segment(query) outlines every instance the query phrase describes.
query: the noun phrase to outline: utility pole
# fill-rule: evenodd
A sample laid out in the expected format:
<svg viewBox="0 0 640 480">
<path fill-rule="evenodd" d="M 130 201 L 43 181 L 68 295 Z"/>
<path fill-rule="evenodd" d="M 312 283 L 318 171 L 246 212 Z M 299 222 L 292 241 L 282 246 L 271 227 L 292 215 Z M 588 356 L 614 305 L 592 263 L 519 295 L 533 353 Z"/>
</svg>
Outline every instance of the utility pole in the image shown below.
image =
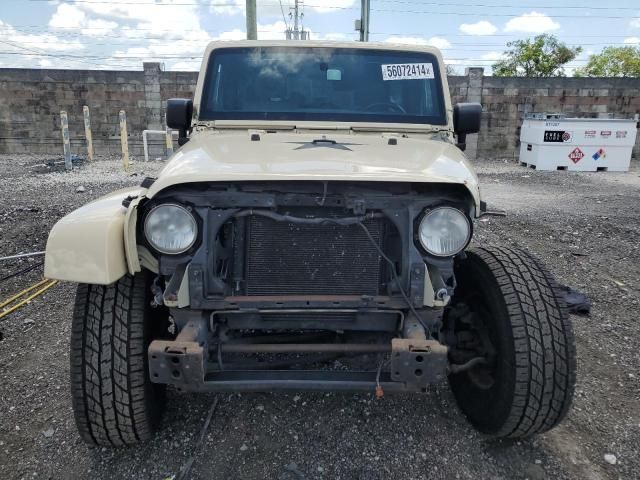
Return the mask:
<svg viewBox="0 0 640 480">
<path fill-rule="evenodd" d="M 369 28 L 370 6 L 370 0 L 361 0 L 361 16 L 360 21 L 356 20 L 356 28 L 360 33 L 360 41 L 365 42 L 369 42 Z"/>
<path fill-rule="evenodd" d="M 300 6 L 301 0 L 295 0 L 294 7 L 292 8 L 293 12 L 293 21 L 294 19 L 293 29 L 287 28 L 286 32 L 286 36 L 287 40 L 309 40 L 309 35 L 308 31 L 305 31 L 303 25 L 300 29 L 300 22 L 304 15 L 304 13 L 300 13 Z M 291 11 L 289 14 L 290 18 L 292 16 Z"/>
<path fill-rule="evenodd" d="M 246 22 L 247 40 L 257 40 L 257 23 L 256 4 L 256 0 L 246 0 Z"/>
</svg>

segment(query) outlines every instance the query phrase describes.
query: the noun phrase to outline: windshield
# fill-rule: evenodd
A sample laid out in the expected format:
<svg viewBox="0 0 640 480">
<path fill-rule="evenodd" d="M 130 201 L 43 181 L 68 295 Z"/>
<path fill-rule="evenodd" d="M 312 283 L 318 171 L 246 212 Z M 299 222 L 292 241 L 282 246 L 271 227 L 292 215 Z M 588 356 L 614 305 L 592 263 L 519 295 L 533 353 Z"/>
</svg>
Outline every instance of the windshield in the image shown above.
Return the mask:
<svg viewBox="0 0 640 480">
<path fill-rule="evenodd" d="M 314 120 L 344 122 L 374 122 L 446 125 L 445 108 L 437 59 L 429 53 L 378 50 L 290 47 L 226 48 L 214 50 L 208 65 L 199 120 Z"/>
</svg>

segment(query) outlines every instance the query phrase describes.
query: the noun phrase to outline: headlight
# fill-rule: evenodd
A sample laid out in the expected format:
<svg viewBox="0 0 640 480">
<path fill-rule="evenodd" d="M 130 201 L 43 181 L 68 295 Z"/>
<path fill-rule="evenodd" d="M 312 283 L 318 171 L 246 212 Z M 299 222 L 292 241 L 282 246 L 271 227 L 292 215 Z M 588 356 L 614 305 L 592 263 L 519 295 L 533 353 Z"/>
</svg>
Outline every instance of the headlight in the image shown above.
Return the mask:
<svg viewBox="0 0 640 480">
<path fill-rule="evenodd" d="M 419 226 L 419 238 L 420 242 L 426 251 L 432 255 L 442 257 L 455 255 L 465 248 L 470 238 L 471 232 L 471 228 L 469 220 L 460 210 L 450 207 L 439 207 L 428 212 L 423 218 Z"/>
<path fill-rule="evenodd" d="M 158 251 L 162 253 L 173 254 L 181 253 L 187 250 L 195 243 L 197 236 L 197 224 L 195 219 L 191 213 L 185 208 L 179 205 L 173 204 L 162 204 L 152 209 L 147 216 L 145 220 L 144 229 L 145 235 L 150 244 Z"/>
</svg>

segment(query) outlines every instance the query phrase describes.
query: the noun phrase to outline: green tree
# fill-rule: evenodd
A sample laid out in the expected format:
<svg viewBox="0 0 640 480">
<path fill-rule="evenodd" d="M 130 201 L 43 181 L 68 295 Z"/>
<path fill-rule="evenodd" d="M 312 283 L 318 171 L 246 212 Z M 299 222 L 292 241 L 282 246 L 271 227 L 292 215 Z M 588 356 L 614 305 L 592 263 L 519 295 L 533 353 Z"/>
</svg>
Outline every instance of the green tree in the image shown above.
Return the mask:
<svg viewBox="0 0 640 480">
<path fill-rule="evenodd" d="M 590 56 L 585 67 L 578 69 L 575 74 L 577 76 L 602 77 L 640 77 L 640 49 L 632 46 L 625 46 L 623 47 L 605 47 L 601 53 L 595 54 Z"/>
<path fill-rule="evenodd" d="M 552 77 L 565 76 L 564 65 L 573 60 L 582 51 L 581 47 L 572 48 L 561 42 L 553 35 L 542 34 L 530 39 L 513 41 L 506 44 L 509 49 L 504 53 L 504 58 L 493 65 L 493 75 L 498 76 L 543 77 Z"/>
</svg>

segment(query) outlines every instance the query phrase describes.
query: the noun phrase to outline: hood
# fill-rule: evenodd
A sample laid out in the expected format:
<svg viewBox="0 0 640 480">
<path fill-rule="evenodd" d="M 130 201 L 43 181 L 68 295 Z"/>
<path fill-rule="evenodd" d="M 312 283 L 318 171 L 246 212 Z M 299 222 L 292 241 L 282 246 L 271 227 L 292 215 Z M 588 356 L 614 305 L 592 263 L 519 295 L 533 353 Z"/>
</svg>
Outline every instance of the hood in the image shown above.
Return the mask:
<svg viewBox="0 0 640 480">
<path fill-rule="evenodd" d="M 268 181 L 307 180 L 420 182 L 463 184 L 468 188 L 474 199 L 478 211 L 480 202 L 477 178 L 465 156 L 457 147 L 443 140 L 431 139 L 431 135 L 419 134 L 405 138 L 400 135 L 338 132 L 308 132 L 278 131 L 274 132 L 238 130 L 209 130 L 195 133 L 190 139 L 171 159 L 145 195 L 150 198 L 167 187 L 178 184 L 198 182 L 227 181 Z M 390 144 L 389 138 L 394 138 L 397 144 Z"/>
</svg>

